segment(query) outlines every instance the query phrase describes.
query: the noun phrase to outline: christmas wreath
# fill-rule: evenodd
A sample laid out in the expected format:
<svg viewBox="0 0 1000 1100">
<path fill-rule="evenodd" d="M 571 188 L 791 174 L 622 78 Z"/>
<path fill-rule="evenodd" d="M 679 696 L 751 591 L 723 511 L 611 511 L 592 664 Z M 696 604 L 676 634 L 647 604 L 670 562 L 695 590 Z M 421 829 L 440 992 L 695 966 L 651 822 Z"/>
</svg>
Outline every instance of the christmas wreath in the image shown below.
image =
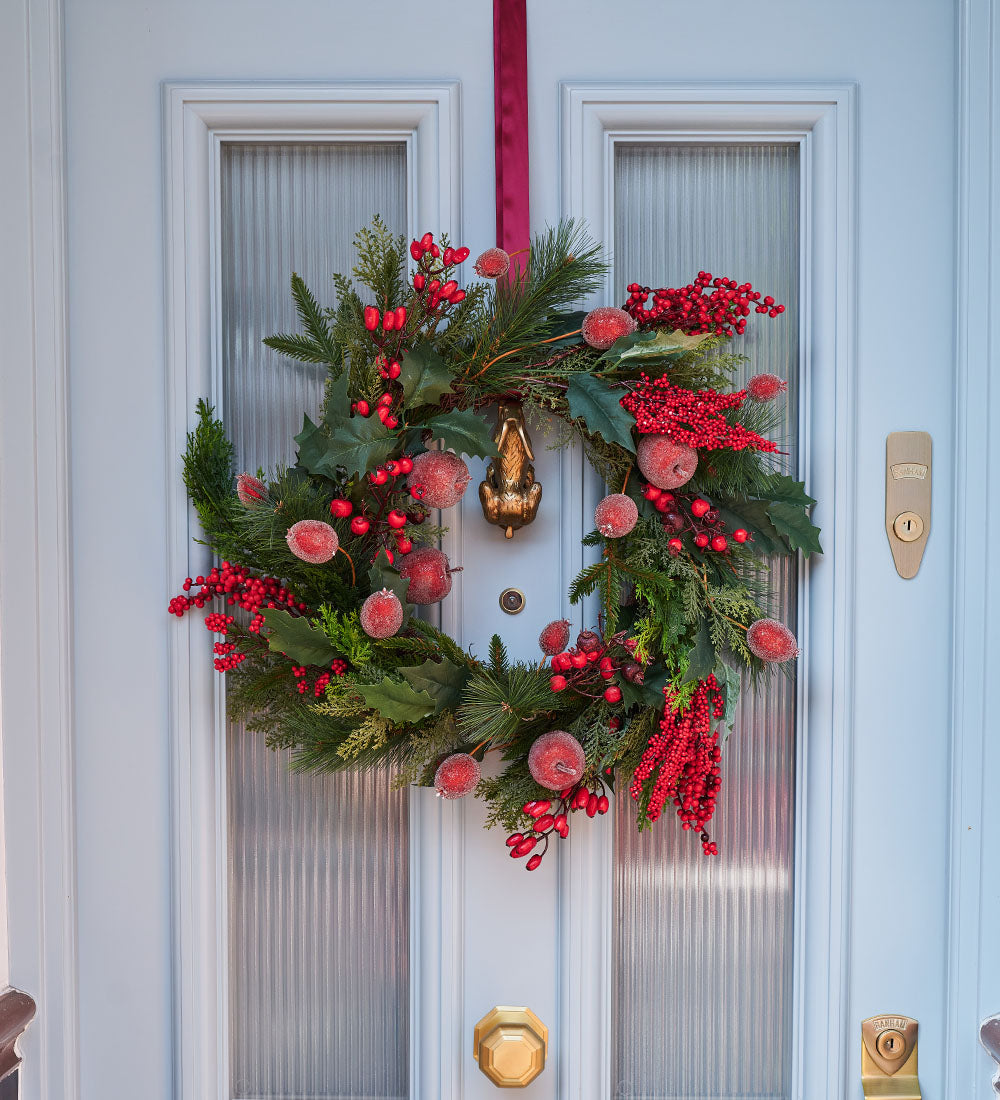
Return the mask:
<svg viewBox="0 0 1000 1100">
<path fill-rule="evenodd" d="M 572 811 L 603 815 L 616 786 L 635 799 L 640 828 L 672 806 L 709 855 L 718 851 L 707 832 L 720 786 L 721 735 L 731 728 L 743 669 L 754 679 L 798 654 L 795 636 L 766 606 L 767 557 L 821 549 L 804 486 L 780 469 L 775 402 L 785 383 L 762 372 L 735 393 L 724 388 L 743 358 L 727 349 L 754 314 L 777 319 L 785 308 L 744 283 L 702 272 L 687 286 L 654 290 L 632 283 L 624 306 L 574 313 L 571 306 L 602 287 L 607 265 L 581 228 L 568 221 L 536 237 L 520 259 L 492 247 L 475 260 L 476 279 L 463 289 L 455 275 L 470 253 L 428 233 L 408 245 L 378 221 L 358 234 L 354 280 L 334 275 L 337 306 L 324 309 L 297 275 L 291 288 L 303 331 L 264 341 L 279 353 L 327 368 L 328 378 L 319 420 L 304 419 L 294 467 L 234 475 L 234 451 L 222 424 L 203 401 L 184 456 L 184 481 L 218 565 L 206 575 L 187 579 L 168 609 L 177 616 L 208 606 L 217 670 L 229 673 L 228 706 L 277 748 L 290 748 L 293 766 L 318 771 L 389 763 L 398 783 L 432 784 L 445 799 L 474 794 L 490 803 L 488 823 L 507 827 L 510 855 L 537 869 L 553 835 L 567 836 Z M 609 489 L 584 540 L 593 558 L 570 585 L 569 600 L 593 609 L 593 626 L 572 639 L 568 620 L 550 622 L 540 632 L 541 661 L 513 660 L 497 634 L 485 655 L 472 654 L 415 612 L 448 597 L 455 568 L 439 548 L 438 514 L 458 504 L 471 480 L 463 455 L 505 464 L 503 424 L 495 432 L 484 414 L 496 406 L 523 408 L 535 422 L 559 424 L 566 443 L 576 439 Z M 534 515 L 541 489 L 522 465 L 512 511 L 492 468 L 479 491 L 485 514 L 511 532 Z M 506 765 L 500 774 L 483 778 L 479 764 L 493 750 Z"/>
</svg>

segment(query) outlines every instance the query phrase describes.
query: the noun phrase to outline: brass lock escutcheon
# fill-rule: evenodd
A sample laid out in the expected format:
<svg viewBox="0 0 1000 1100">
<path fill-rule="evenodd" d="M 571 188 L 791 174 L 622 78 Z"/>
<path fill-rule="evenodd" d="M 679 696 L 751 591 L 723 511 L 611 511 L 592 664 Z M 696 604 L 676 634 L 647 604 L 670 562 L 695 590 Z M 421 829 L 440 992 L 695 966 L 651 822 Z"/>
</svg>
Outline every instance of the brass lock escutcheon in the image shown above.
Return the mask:
<svg viewBox="0 0 1000 1100">
<path fill-rule="evenodd" d="M 494 434 L 498 455 L 489 464 L 485 480 L 480 484 L 479 493 L 484 515 L 489 522 L 503 528 L 507 539 L 512 538 L 514 530 L 531 523 L 535 519 L 542 494 L 542 485 L 534 479 L 533 452 L 525 423 L 522 405 L 516 401 L 503 401 L 498 405 L 496 430 Z"/>
<path fill-rule="evenodd" d="M 916 1020 L 898 1015 L 881 1015 L 862 1021 L 862 1084 L 865 1097 L 895 1098 L 895 1100 L 921 1100 L 917 1068 L 917 1038 L 918 1024 Z"/>
<path fill-rule="evenodd" d="M 496 1006 L 477 1023 L 474 1033 L 474 1054 L 480 1069 L 498 1088 L 523 1088 L 532 1082 L 544 1069 L 547 1050 L 548 1029 L 535 1014 L 525 1007 Z"/>
</svg>

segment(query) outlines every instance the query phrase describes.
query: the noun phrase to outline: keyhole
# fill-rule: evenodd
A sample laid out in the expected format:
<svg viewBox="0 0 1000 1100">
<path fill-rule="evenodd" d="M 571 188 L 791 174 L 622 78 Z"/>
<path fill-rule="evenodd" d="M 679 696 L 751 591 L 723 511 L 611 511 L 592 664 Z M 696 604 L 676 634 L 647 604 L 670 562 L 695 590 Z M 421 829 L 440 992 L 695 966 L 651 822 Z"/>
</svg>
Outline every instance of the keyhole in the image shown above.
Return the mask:
<svg viewBox="0 0 1000 1100">
<path fill-rule="evenodd" d="M 895 1037 L 889 1036 L 884 1044 L 888 1053 L 894 1053 L 897 1048 L 897 1041 Z"/>
</svg>

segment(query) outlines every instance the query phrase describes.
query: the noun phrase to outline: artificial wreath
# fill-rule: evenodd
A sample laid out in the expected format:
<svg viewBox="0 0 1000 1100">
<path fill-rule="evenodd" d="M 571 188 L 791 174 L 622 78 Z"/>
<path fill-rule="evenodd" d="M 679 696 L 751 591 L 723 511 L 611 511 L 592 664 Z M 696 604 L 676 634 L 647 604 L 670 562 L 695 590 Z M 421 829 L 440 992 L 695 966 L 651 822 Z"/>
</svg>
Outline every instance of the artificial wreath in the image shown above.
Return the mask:
<svg viewBox="0 0 1000 1100">
<path fill-rule="evenodd" d="M 640 828 L 671 807 L 709 855 L 718 851 L 708 832 L 720 786 L 721 735 L 731 728 L 743 668 L 753 679 L 798 654 L 795 636 L 766 606 L 766 558 L 821 549 L 803 484 L 782 471 L 773 433 L 782 380 L 761 372 L 735 393 L 724 389 L 743 358 L 727 349 L 754 314 L 777 319 L 784 308 L 748 284 L 702 272 L 686 287 L 657 289 L 631 284 L 625 305 L 574 314 L 571 306 L 603 286 L 607 265 L 580 227 L 567 221 L 535 238 L 520 260 L 492 247 L 475 260 L 476 279 L 463 289 L 455 275 L 470 253 L 428 233 L 408 246 L 377 220 L 358 234 L 354 280 L 334 275 L 337 305 L 323 309 L 299 277 L 291 283 L 303 332 L 264 341 L 282 354 L 327 368 L 326 392 L 318 422 L 305 418 L 294 467 L 234 475 L 234 450 L 212 408 L 201 401 L 184 457 L 184 480 L 218 564 L 207 575 L 188 578 L 168 609 L 178 616 L 208 606 L 217 670 L 229 673 L 229 712 L 290 753 L 294 767 L 322 771 L 390 763 L 398 783 L 432 784 L 445 799 L 474 794 L 490 803 L 488 823 L 507 827 L 510 855 L 537 869 L 553 835 L 567 836 L 572 811 L 603 815 L 614 787 L 634 798 Z M 568 620 L 550 622 L 539 632 L 540 662 L 513 660 L 497 634 L 485 655 L 473 655 L 414 611 L 448 598 L 455 568 L 438 546 L 442 530 L 434 520 L 459 502 L 471 480 L 464 456 L 493 457 L 498 452 L 486 407 L 513 401 L 579 442 L 609 489 L 584 540 L 594 559 L 572 582 L 568 599 L 596 608 L 592 625 L 572 639 Z M 493 750 L 506 765 L 499 775 L 483 778 L 479 764 Z"/>
</svg>

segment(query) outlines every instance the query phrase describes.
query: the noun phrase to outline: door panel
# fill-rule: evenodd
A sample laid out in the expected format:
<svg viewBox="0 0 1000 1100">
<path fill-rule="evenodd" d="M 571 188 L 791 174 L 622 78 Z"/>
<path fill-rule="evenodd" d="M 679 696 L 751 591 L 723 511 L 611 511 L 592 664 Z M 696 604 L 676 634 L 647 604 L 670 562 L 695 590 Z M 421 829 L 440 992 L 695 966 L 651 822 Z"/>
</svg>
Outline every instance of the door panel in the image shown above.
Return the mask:
<svg viewBox="0 0 1000 1100">
<path fill-rule="evenodd" d="M 711 830 L 721 856 L 707 862 L 693 836 L 678 829 L 671 814 L 647 833 L 637 833 L 633 801 L 626 796 L 615 799 L 613 1096 L 699 1099 L 790 1096 L 795 778 L 796 677 L 778 672 L 757 693 L 747 681 L 723 759 L 723 786 Z M 684 285 L 701 269 L 747 281 L 787 306 L 783 324 L 751 326 L 734 350 L 748 358 L 735 377 L 737 386 L 755 373 L 775 373 L 788 382 L 788 392 L 775 402 L 776 428 L 766 434 L 782 443 L 782 468 L 796 472 L 799 346 L 799 146 L 721 143 L 713 145 L 654 143 L 615 146 L 615 285 L 621 297 L 630 281 L 656 286 Z M 796 628 L 798 569 L 794 558 L 775 558 L 762 578 L 781 620 Z"/>
<path fill-rule="evenodd" d="M 322 776 L 291 772 L 288 751 L 271 752 L 262 736 L 230 721 L 227 736 L 229 1067 L 230 1095 L 237 1100 L 266 1100 L 297 1096 L 397 1100 L 408 1095 L 409 935 L 409 818 L 407 790 L 395 790 L 386 769 Z M 377 214 L 396 232 L 406 232 L 407 156 L 403 143 L 229 143 L 221 149 L 221 216 L 222 388 L 223 418 L 236 449 L 237 468 L 253 471 L 295 461 L 293 435 L 301 429 L 303 413 L 317 418 L 326 369 L 288 360 L 261 344 L 263 336 L 295 330 L 297 322 L 288 287 L 292 271 L 299 273 L 324 305 L 335 305 L 331 272 L 351 273 L 354 234 Z"/>
</svg>

